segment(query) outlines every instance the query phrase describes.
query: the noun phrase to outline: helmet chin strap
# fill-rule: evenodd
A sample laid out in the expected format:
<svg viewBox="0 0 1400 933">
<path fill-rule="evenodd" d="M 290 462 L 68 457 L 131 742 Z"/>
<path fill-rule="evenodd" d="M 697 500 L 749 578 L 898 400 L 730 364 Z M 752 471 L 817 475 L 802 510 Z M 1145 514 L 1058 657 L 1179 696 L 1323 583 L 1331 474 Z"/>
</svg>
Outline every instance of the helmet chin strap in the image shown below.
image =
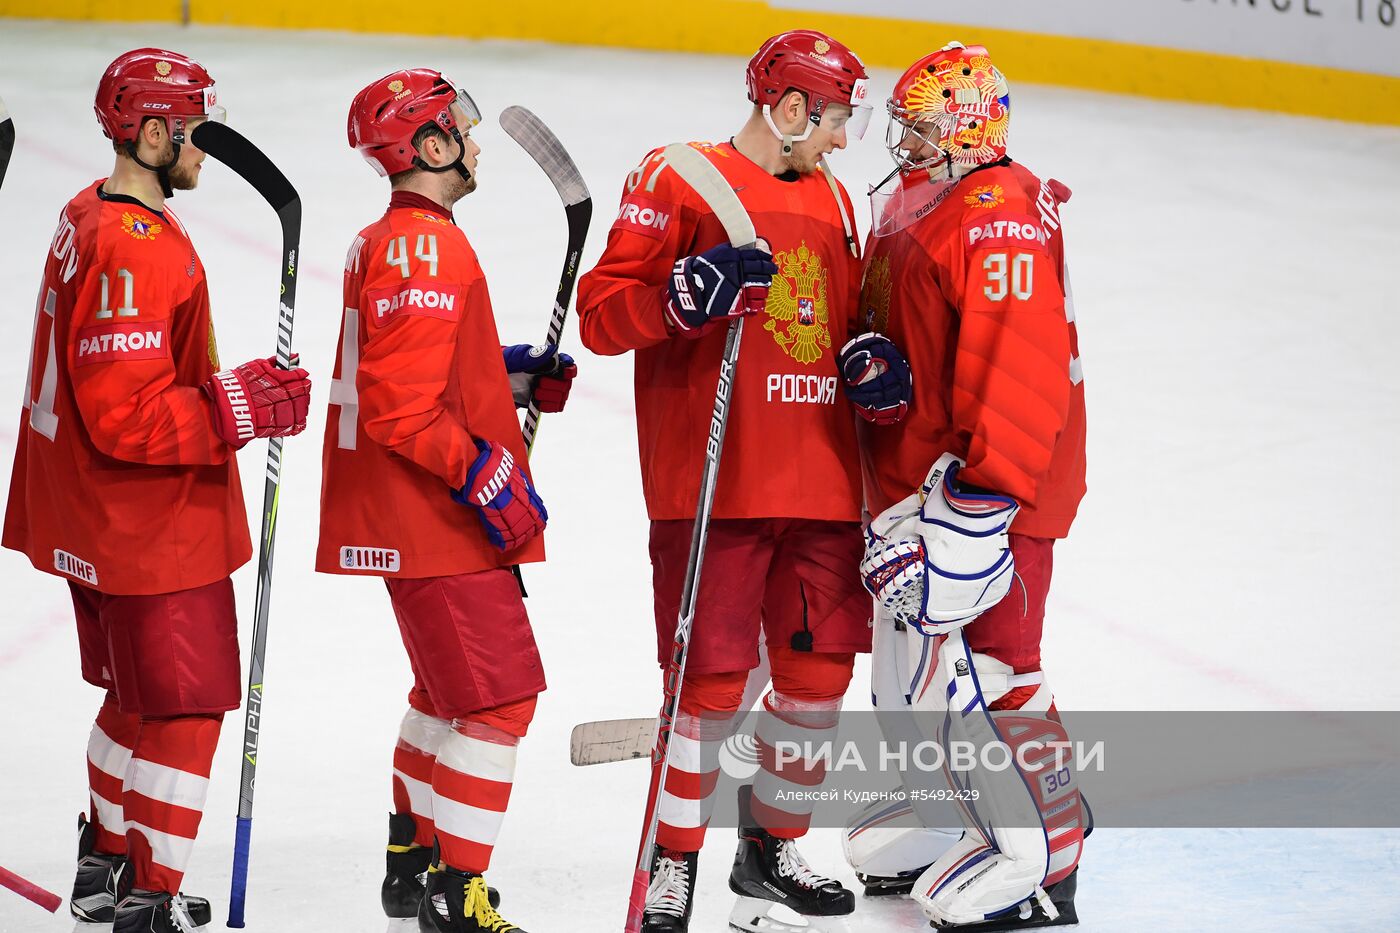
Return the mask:
<svg viewBox="0 0 1400 933">
<path fill-rule="evenodd" d="M 136 143 L 127 140 L 126 147 L 126 154 L 132 156 L 132 161 L 148 172 L 155 172 L 155 179 L 161 183 L 161 193 L 167 198 L 175 198 L 175 189 L 171 187 L 171 171 L 179 160 L 179 144 L 172 140 L 171 146 L 174 147 L 175 153 L 171 155 L 171 161 L 162 165 L 152 165 L 136 154 Z"/>
<path fill-rule="evenodd" d="M 454 127 L 449 131 L 458 148 L 458 154 L 453 162 L 443 166 L 434 166 L 427 164 L 420 156 L 414 155 L 413 164 L 420 169 L 436 174 L 452 170 L 456 170 L 465 182 L 470 182 L 473 177 L 464 164 L 463 160 L 465 153 L 465 144 L 459 130 Z"/>
<path fill-rule="evenodd" d="M 771 105 L 765 104 L 762 111 L 764 118 L 770 129 L 781 142 L 782 148 L 782 154 L 786 157 L 791 156 L 794 142 L 804 141 L 809 138 L 816 123 L 808 121 L 807 128 L 801 136 L 795 136 L 779 129 L 772 118 L 771 111 Z"/>
</svg>

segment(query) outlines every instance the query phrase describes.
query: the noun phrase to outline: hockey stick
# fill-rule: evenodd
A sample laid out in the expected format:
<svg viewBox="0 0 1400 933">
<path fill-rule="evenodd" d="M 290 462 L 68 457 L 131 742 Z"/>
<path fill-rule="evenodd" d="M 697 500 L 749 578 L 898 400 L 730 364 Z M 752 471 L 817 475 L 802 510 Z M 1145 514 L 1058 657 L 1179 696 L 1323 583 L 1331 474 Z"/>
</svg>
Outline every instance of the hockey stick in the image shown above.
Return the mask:
<svg viewBox="0 0 1400 933">
<path fill-rule="evenodd" d="M 643 718 L 592 721 L 577 724 L 572 731 L 570 743 L 570 761 L 574 766 L 586 766 L 632 760 L 648 756 L 655 745 L 657 719 Z M 749 674 L 738 712 L 731 724 L 730 735 L 735 734 L 743 725 L 748 711 L 752 710 L 770 679 L 770 668 L 766 647 L 759 641 L 760 663 Z"/>
<path fill-rule="evenodd" d="M 13 150 L 15 141 L 15 128 L 4 101 L 0 98 L 0 185 L 2 185 Z"/>
<path fill-rule="evenodd" d="M 651 857 L 657 831 L 660 799 L 669 769 L 670 740 L 678 708 L 713 502 L 743 329 L 742 316 L 730 325 L 720 367 L 688 560 L 675 634 L 667 670 L 652 760 L 657 765 L 649 793 L 625 927 L 626 933 L 640 933 L 649 880 Z M 733 246 L 751 247 L 758 239 L 751 219 L 726 179 L 701 153 L 686 144 L 672 144 L 663 151 L 664 161 L 700 196 L 721 222 Z"/>
<path fill-rule="evenodd" d="M 546 343 L 558 347 L 560 343 L 579 262 L 591 219 L 592 205 L 590 193 L 576 165 L 557 138 L 531 111 L 519 106 L 505 108 L 500 117 L 502 127 L 539 165 L 554 185 L 563 202 L 568 226 L 568 237 L 566 255 L 547 332 Z M 522 431 L 527 453 L 532 452 L 541 414 L 537 404 L 532 397 Z"/>
<path fill-rule="evenodd" d="M 275 437 L 269 439 L 252 645 L 245 713 L 245 725 L 228 926 L 242 929 L 244 921 L 253 800 L 263 689 L 263 672 L 270 603 L 272 570 L 279 499 L 283 438 Z M 240 175 L 276 210 L 281 225 L 283 254 L 276 354 L 277 365 L 288 370 L 292 365 L 291 343 L 296 285 L 296 267 L 301 225 L 301 204 L 298 194 L 283 174 L 260 150 L 240 134 L 222 123 L 205 122 L 193 129 L 190 142 Z"/>
<path fill-rule="evenodd" d="M 63 901 L 60 897 L 0 866 L 0 885 L 13 891 L 51 913 L 55 913 Z M 3 176 L 4 159 L 0 157 L 0 176 Z M 0 114 L 4 113 L 3 102 L 0 102 Z M 2 131 L 5 124 L 0 124 Z"/>
</svg>

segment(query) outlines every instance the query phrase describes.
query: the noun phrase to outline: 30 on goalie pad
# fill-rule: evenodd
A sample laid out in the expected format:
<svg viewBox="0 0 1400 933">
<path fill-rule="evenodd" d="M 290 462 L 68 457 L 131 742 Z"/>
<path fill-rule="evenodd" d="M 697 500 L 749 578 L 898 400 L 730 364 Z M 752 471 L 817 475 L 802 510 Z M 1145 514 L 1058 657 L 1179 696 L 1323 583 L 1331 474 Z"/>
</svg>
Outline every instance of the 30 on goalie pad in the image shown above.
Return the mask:
<svg viewBox="0 0 1400 933">
<path fill-rule="evenodd" d="M 945 634 L 966 624 L 1001 600 L 1010 589 L 1015 570 L 1008 539 L 1010 525 L 1020 507 L 1009 497 L 960 490 L 956 481 L 962 461 L 945 452 L 934 465 L 919 492 L 890 507 L 873 521 L 867 531 L 867 545 L 861 568 L 864 585 L 894 619 L 929 635 Z"/>
<path fill-rule="evenodd" d="M 939 646 L 937 666 L 927 698 L 943 708 L 938 733 L 946 752 L 944 772 L 953 788 L 964 792 L 963 814 L 966 825 L 963 838 L 924 872 L 910 894 L 933 922 L 966 925 L 995 917 L 1031 899 L 1054 917 L 1043 889 L 1067 877 L 1076 866 L 1082 850 L 1087 818 L 1077 786 L 1073 753 L 1063 726 L 1051 712 L 1052 696 L 1040 673 L 1020 674 L 989 656 L 972 652 L 960 631 L 953 631 Z M 996 710 L 997 701 L 1032 682 L 1040 687 L 1014 710 Z"/>
</svg>

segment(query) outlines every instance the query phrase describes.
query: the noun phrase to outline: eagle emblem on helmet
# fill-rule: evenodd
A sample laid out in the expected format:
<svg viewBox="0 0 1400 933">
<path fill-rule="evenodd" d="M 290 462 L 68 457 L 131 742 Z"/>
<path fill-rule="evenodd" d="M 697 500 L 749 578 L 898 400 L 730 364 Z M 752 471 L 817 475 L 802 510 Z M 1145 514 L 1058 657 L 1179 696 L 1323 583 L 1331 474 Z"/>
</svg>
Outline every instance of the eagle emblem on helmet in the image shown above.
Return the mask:
<svg viewBox="0 0 1400 933">
<path fill-rule="evenodd" d="M 172 70 L 172 65 L 167 61 L 158 61 L 155 66 L 155 70 L 159 76 L 164 77 L 168 76 Z"/>
<path fill-rule="evenodd" d="M 818 361 L 831 345 L 828 299 L 829 275 L 819 256 L 803 241 L 796 250 L 780 251 L 773 257 L 780 273 L 772 279 L 765 308 L 768 318 L 764 326 L 783 350 L 799 363 L 808 364 Z"/>
</svg>

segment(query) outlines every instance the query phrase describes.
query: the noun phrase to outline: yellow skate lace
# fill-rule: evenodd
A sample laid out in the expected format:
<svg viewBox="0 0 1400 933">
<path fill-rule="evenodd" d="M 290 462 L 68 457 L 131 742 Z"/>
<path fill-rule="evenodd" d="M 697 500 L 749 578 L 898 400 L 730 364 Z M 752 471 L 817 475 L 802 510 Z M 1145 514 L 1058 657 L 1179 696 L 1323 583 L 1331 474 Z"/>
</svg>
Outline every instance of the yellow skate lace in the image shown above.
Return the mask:
<svg viewBox="0 0 1400 933">
<path fill-rule="evenodd" d="M 490 904 L 487 885 L 483 877 L 478 875 L 470 879 L 465 886 L 463 912 L 474 919 L 479 927 L 492 933 L 510 933 L 521 929 L 502 918 Z"/>
</svg>

